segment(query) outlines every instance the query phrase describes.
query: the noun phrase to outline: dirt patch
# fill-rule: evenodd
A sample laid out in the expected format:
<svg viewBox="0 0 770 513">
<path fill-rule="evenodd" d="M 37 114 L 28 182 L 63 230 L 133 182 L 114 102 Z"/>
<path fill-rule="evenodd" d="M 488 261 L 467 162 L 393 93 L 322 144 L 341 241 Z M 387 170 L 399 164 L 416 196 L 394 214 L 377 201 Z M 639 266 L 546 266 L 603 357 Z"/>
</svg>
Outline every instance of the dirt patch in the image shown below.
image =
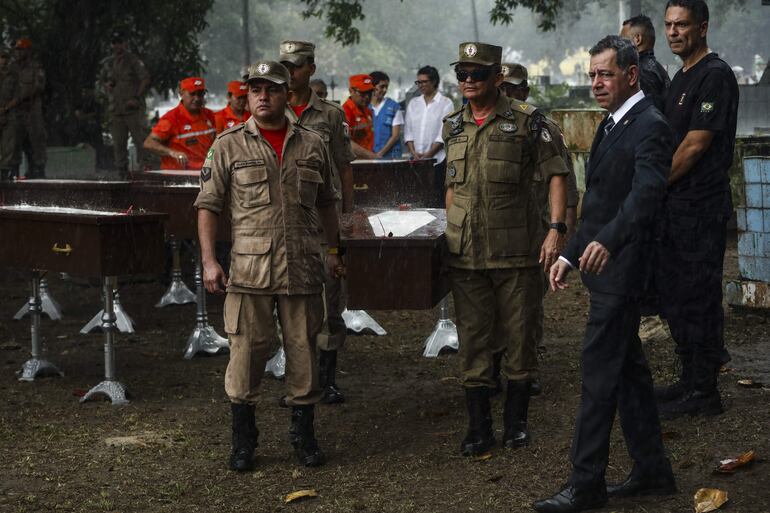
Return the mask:
<svg viewBox="0 0 770 513">
<path fill-rule="evenodd" d="M 531 501 L 554 493 L 569 475 L 568 454 L 580 392 L 579 357 L 587 310 L 587 292 L 575 284 L 567 292 L 546 298 L 546 341 L 541 363 L 544 394 L 531 402 L 532 446 L 511 452 L 496 447 L 488 460 L 465 459 L 457 451 L 467 422 L 456 357 L 421 358 L 422 342 L 432 329 L 438 312 L 369 312 L 388 332 L 387 337 L 351 336 L 340 358 L 339 384 L 348 396 L 347 404 L 317 408 L 317 432 L 329 463 L 316 470 L 296 467 L 288 441 L 289 412 L 277 406 L 284 384 L 267 377 L 257 411 L 260 432 L 259 467 L 256 472 L 237 476 L 225 469 L 229 448 L 229 410 L 222 386 L 227 357 L 181 358 L 185 343 L 194 326 L 193 305 L 156 310 L 153 306 L 165 288 L 157 283 L 124 284 L 121 288 L 122 304 L 138 324 L 135 335 L 118 335 L 117 374 L 134 395 L 127 407 L 112 407 L 108 402 L 77 403 L 83 392 L 103 379 L 102 341 L 100 335 L 79 335 L 79 330 L 99 309 L 99 288 L 82 286 L 51 277 L 51 291 L 66 311 L 62 322 L 42 321 L 42 333 L 48 356 L 66 375 L 23 384 L 14 375 L 29 355 L 29 323 L 9 320 L 27 298 L 27 276 L 11 272 L 0 277 L 0 512 L 236 512 L 509 512 L 530 511 Z M 720 380 L 727 413 L 713 418 L 683 419 L 663 424 L 680 492 L 672 497 L 613 501 L 602 512 L 692 512 L 694 492 L 701 487 L 722 488 L 730 494 L 724 510 L 745 513 L 770 511 L 770 489 L 767 485 L 768 426 L 770 422 L 769 391 L 737 386 L 738 379 L 747 378 L 768 382 L 768 327 L 764 315 L 726 310 L 726 337 L 734 358 Z M 673 371 L 671 341 L 656 330 L 645 345 L 657 382 L 669 380 Z M 624 478 L 631 466 L 618 426 L 613 433 L 608 480 Z M 713 475 L 717 461 L 754 449 L 760 461 L 731 475 Z M 222 299 L 210 298 L 209 313 L 212 324 L 222 334 Z M 319 496 L 285 504 L 287 494 L 313 488 Z M 737 276 L 734 241 L 726 262 L 728 277 Z M 494 401 L 495 426 L 500 437 L 502 398 Z"/>
</svg>

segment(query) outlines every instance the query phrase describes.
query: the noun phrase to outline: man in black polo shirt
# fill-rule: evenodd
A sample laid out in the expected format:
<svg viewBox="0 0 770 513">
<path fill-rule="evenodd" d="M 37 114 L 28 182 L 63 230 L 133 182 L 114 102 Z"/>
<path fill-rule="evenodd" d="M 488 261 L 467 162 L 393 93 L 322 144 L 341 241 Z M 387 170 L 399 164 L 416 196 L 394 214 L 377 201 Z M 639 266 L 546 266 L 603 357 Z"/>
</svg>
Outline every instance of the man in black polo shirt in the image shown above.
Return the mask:
<svg viewBox="0 0 770 513">
<path fill-rule="evenodd" d="M 665 14 L 666 35 L 671 51 L 682 59 L 683 65 L 672 81 L 666 101 L 665 113 L 674 134 L 675 149 L 664 216 L 666 228 L 662 250 L 665 289 L 661 292 L 663 311 L 667 318 L 681 363 L 680 378 L 673 385 L 656 390 L 662 417 L 673 418 L 682 415 L 711 415 L 721 413 L 722 407 L 717 382 L 719 368 L 730 359 L 723 342 L 724 315 L 722 308 L 722 276 L 726 237 L 726 223 L 732 212 L 728 171 L 732 162 L 737 121 L 738 91 L 737 81 L 730 67 L 708 48 L 706 39 L 709 17 L 708 8 L 704 0 L 668 0 Z"/>
<path fill-rule="evenodd" d="M 663 113 L 665 106 L 665 99 L 670 83 L 670 78 L 665 69 L 656 59 L 654 54 L 655 38 L 655 30 L 650 18 L 644 15 L 637 15 L 623 22 L 620 36 L 631 40 L 637 48 L 639 56 L 640 86 L 645 95 L 650 97 L 657 108 Z"/>
</svg>

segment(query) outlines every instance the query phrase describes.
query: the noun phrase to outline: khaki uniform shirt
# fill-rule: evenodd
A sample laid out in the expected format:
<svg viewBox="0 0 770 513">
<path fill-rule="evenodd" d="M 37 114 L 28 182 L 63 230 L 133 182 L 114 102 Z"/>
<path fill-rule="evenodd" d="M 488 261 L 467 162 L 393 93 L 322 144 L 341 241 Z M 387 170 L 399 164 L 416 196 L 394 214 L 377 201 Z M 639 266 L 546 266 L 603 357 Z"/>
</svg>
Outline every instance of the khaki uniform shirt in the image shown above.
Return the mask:
<svg viewBox="0 0 770 513">
<path fill-rule="evenodd" d="M 469 104 L 445 118 L 442 134 L 447 153 L 446 185 L 454 188 L 453 202 L 447 213 L 446 237 L 450 254 L 449 266 L 463 269 L 496 269 L 538 266 L 540 248 L 545 236 L 545 229 L 538 201 L 533 191 L 533 179 L 538 170 L 546 181 L 553 176 L 567 174 L 566 165 L 561 156 L 560 142 L 555 141 L 545 125 L 543 116 L 532 106 L 507 98 L 501 93 L 494 112 L 488 116 L 480 128 L 476 125 Z"/>
<path fill-rule="evenodd" d="M 18 74 L 14 65 L 8 62 L 4 68 L 0 69 L 0 128 L 6 125 L 12 118 L 15 109 L 6 112 L 2 110 L 18 95 L 17 89 L 18 85 Z"/>
<path fill-rule="evenodd" d="M 567 207 L 577 208 L 579 200 L 576 179 L 573 163 L 564 139 L 563 132 L 557 123 L 549 118 L 545 118 L 544 124 L 554 140 L 559 142 L 560 150 L 560 154 L 566 166 L 567 173 Z M 549 182 L 543 178 L 539 167 L 536 171 L 534 181 L 535 193 L 538 199 L 544 221 L 546 224 L 550 224 L 551 220 L 550 215 L 550 193 Z"/>
<path fill-rule="evenodd" d="M 315 92 L 311 90 L 311 95 L 307 107 L 298 119 L 291 107 L 287 106 L 286 113 L 291 120 L 320 134 L 326 144 L 332 162 L 333 184 L 338 194 L 337 199 L 341 199 L 342 188 L 339 171 L 355 159 L 350 143 L 349 133 L 343 109 L 335 103 L 320 99 Z"/>
<path fill-rule="evenodd" d="M 43 69 L 37 61 L 33 59 L 29 59 L 25 64 L 17 63 L 19 86 L 18 91 L 19 97 L 23 100 L 17 110 L 24 112 L 37 111 L 42 112 L 42 96 L 45 86 L 45 73 Z"/>
<path fill-rule="evenodd" d="M 123 115 L 138 112 L 145 112 L 145 98 L 137 96 L 139 86 L 143 81 L 148 79 L 149 75 L 142 61 L 129 51 L 120 56 L 111 55 L 105 60 L 101 70 L 101 82 L 106 83 L 112 82 L 113 87 L 110 93 L 110 111 L 116 115 Z M 126 105 L 127 100 L 136 99 L 139 103 L 139 107 L 131 108 Z"/>
<path fill-rule="evenodd" d="M 273 148 L 261 134 L 252 117 L 246 123 L 224 131 L 213 144 L 201 169 L 201 189 L 194 205 L 221 215 L 228 200 L 233 240 L 229 281 L 227 291 L 258 294 L 314 294 L 322 291 L 325 270 L 321 250 L 321 223 L 317 208 L 335 204 L 336 192 L 331 181 L 331 166 L 324 143 L 318 134 L 289 121 L 280 167 Z"/>
</svg>

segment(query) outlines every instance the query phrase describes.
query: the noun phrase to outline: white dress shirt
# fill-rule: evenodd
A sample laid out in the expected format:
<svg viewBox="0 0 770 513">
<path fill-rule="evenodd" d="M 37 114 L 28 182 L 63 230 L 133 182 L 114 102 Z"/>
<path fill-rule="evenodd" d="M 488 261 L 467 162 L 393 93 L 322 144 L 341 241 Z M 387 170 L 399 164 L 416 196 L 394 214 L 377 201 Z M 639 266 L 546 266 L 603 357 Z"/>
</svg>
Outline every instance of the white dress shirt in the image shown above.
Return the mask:
<svg viewBox="0 0 770 513">
<path fill-rule="evenodd" d="M 440 143 L 443 147 L 434 155 L 437 165 L 445 160 L 446 154 L 443 146 L 442 133 L 443 119 L 455 109 L 451 100 L 437 91 L 430 103 L 426 103 L 423 95 L 414 98 L 407 104 L 404 129 L 404 143 L 412 141 L 416 152 L 421 153 L 427 152 L 433 143 Z"/>
<path fill-rule="evenodd" d="M 623 118 L 633 107 L 635 105 L 645 97 L 644 93 L 640 90 L 630 97 L 615 111 L 607 117 L 612 119 L 615 123 L 612 129 L 613 131 L 618 126 Z M 576 265 L 575 265 L 563 256 L 559 256 L 559 260 L 562 260 L 568 264 L 569 264 L 572 269 L 576 269 Z"/>
</svg>

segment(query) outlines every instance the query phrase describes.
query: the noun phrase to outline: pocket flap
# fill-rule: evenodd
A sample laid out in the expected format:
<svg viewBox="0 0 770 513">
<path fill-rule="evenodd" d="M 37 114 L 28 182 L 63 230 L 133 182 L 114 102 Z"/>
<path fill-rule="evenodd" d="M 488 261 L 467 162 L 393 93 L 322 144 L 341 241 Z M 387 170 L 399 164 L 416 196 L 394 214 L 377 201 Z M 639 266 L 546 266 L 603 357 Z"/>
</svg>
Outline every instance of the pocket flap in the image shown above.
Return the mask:
<svg viewBox="0 0 770 513">
<path fill-rule="evenodd" d="M 310 182 L 321 184 L 323 183 L 323 179 L 320 173 L 312 169 L 307 169 L 299 168 L 299 177 L 301 181 L 305 181 Z"/>
<path fill-rule="evenodd" d="M 243 237 L 239 238 L 236 238 L 233 244 L 232 251 L 237 254 L 259 255 L 268 253 L 271 247 L 272 238 L 268 237 Z"/>
<path fill-rule="evenodd" d="M 487 166 L 487 179 L 491 182 L 514 183 L 519 183 L 520 179 L 520 169 L 519 164 L 498 162 L 496 165 L 491 165 Z"/>
<path fill-rule="evenodd" d="M 234 180 L 239 185 L 245 185 L 267 181 L 267 170 L 266 166 L 261 166 L 259 167 L 252 167 L 240 169 L 234 171 Z"/>
<path fill-rule="evenodd" d="M 466 211 L 453 203 L 447 213 L 447 223 L 457 226 L 463 226 L 465 219 L 467 215 Z"/>
<path fill-rule="evenodd" d="M 488 228 L 508 228 L 522 226 L 526 224 L 526 215 L 525 208 L 521 207 L 515 207 L 502 210 L 492 210 L 488 212 Z"/>
<path fill-rule="evenodd" d="M 511 162 L 521 162 L 521 144 L 517 144 L 514 138 L 509 136 L 491 135 L 488 147 L 488 151 L 487 151 L 489 159 L 510 161 Z"/>
</svg>

